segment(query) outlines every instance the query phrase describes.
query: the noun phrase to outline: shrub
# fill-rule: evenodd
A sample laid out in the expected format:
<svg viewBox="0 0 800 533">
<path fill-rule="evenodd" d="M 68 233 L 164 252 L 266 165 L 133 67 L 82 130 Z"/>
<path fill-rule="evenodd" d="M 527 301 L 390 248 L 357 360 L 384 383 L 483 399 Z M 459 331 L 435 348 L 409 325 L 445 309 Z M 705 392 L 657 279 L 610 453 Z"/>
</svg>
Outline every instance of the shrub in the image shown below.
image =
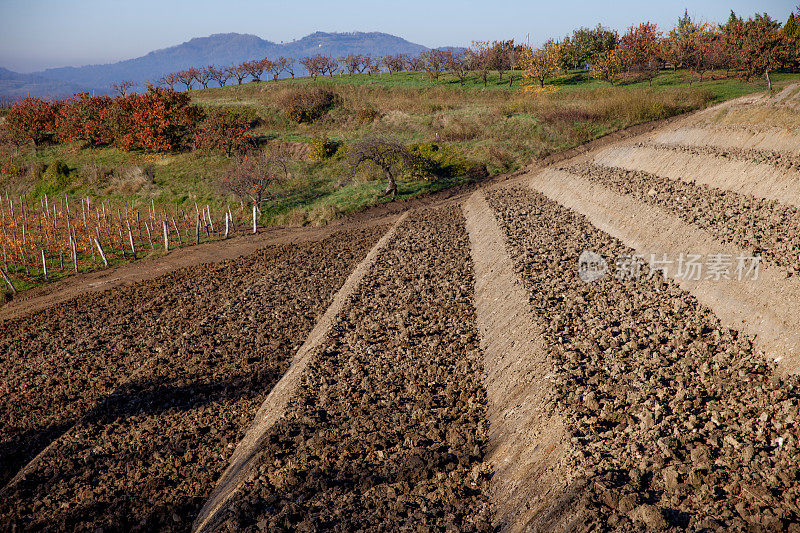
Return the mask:
<svg viewBox="0 0 800 533">
<path fill-rule="evenodd" d="M 337 106 L 342 105 L 342 98 L 335 92 L 329 89 L 314 87 L 316 88 L 298 88 L 293 91 L 279 100 L 278 104 L 288 119 L 298 123 L 311 123 L 318 119 Z"/>
<path fill-rule="evenodd" d="M 337 152 L 341 144 L 342 143 L 329 139 L 326 134 L 320 137 L 314 137 L 311 142 L 312 155 L 316 161 L 324 161 L 334 156 Z"/>
<path fill-rule="evenodd" d="M 356 110 L 355 115 L 355 119 L 358 123 L 365 124 L 373 122 L 381 117 L 381 113 L 373 107 L 369 106 L 365 106 L 360 108 Z"/>
<path fill-rule="evenodd" d="M 253 128 L 257 126 L 261 123 L 261 118 L 256 110 L 250 107 L 244 106 L 236 106 L 224 109 L 227 113 L 227 120 L 234 122 L 241 122 L 245 124 L 250 128 Z"/>
<path fill-rule="evenodd" d="M 114 140 L 113 130 L 109 126 L 109 117 L 111 113 L 112 99 L 107 96 L 93 97 L 86 93 L 80 93 L 65 101 L 60 107 L 56 119 L 57 138 L 61 141 L 85 141 L 92 147 L 109 144 Z"/>
<path fill-rule="evenodd" d="M 194 136 L 197 148 L 205 150 L 219 150 L 229 156 L 235 153 L 243 153 L 253 144 L 253 140 L 247 133 L 250 124 L 241 116 L 224 109 L 210 111 Z"/>
<path fill-rule="evenodd" d="M 466 176 L 477 179 L 488 175 L 485 165 L 470 160 L 449 147 L 433 143 L 418 143 L 410 145 L 409 150 L 415 157 L 415 173 L 420 176 L 443 178 Z"/>
<path fill-rule="evenodd" d="M 50 196 L 55 196 L 64 192 L 71 184 L 69 167 L 62 160 L 55 160 L 49 165 L 36 186 L 32 192 L 32 197 L 38 197 L 46 194 Z"/>
</svg>

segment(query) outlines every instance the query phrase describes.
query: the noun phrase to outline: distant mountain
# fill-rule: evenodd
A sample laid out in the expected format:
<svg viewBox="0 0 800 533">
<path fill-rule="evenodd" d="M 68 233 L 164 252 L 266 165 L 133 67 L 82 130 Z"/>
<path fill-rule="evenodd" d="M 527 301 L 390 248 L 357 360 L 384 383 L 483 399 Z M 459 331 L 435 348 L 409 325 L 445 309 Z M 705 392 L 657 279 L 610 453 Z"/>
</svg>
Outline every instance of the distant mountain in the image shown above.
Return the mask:
<svg viewBox="0 0 800 533">
<path fill-rule="evenodd" d="M 51 79 L 35 74 L 22 74 L 0 67 L 0 97 L 15 98 L 23 98 L 27 96 L 46 96 L 54 98 L 61 98 L 69 96 L 77 92 L 87 91 L 91 89 L 68 81 L 59 81 Z"/>
<path fill-rule="evenodd" d="M 428 49 L 396 36 L 377 32 L 331 33 L 317 32 L 295 41 L 279 44 L 262 39 L 254 35 L 233 33 L 219 34 L 192 39 L 179 45 L 151 52 L 141 57 L 110 64 L 55 68 L 31 74 L 19 74 L 0 68 L 0 96 L 41 96 L 60 97 L 82 90 L 91 90 L 100 93 L 108 93 L 110 84 L 123 80 L 132 80 L 141 87 L 148 82 L 153 82 L 164 74 L 187 68 L 214 64 L 220 66 L 266 57 L 274 59 L 280 56 L 298 59 L 309 55 L 322 54 L 338 57 L 352 53 L 369 54 L 380 56 L 392 54 L 418 54 Z"/>
</svg>

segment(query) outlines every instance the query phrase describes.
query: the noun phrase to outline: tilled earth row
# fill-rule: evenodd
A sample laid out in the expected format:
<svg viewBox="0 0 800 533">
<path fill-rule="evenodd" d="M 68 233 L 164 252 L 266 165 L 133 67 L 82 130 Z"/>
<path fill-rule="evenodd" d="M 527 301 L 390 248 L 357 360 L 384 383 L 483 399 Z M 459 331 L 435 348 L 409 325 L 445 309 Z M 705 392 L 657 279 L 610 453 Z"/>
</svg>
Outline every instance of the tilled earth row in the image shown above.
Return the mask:
<svg viewBox="0 0 800 533">
<path fill-rule="evenodd" d="M 483 460 L 487 435 L 482 360 L 473 307 L 473 277 L 468 238 L 460 208 L 453 206 L 416 213 L 399 227 L 395 239 L 379 254 L 376 263 L 341 313 L 335 326 L 316 354 L 283 417 L 269 431 L 253 473 L 221 518 L 222 530 L 408 530 L 489 530 L 491 519 L 487 495 L 488 469 Z"/>
<path fill-rule="evenodd" d="M 749 252 L 760 255 L 765 262 L 784 268 L 791 276 L 800 269 L 800 211 L 797 207 L 779 202 L 715 188 L 702 184 L 695 184 L 674 180 L 645 172 L 588 164 L 582 164 L 563 169 L 588 179 L 624 195 L 628 195 L 650 205 L 657 206 L 675 214 L 687 222 L 701 227 L 722 242 L 731 243 Z"/>
<path fill-rule="evenodd" d="M 646 144 L 638 143 L 634 147 L 643 147 L 666 151 L 682 152 L 693 155 L 709 155 L 722 158 L 731 159 L 753 163 L 768 164 L 782 170 L 795 171 L 800 170 L 800 157 L 796 155 L 778 151 L 768 150 L 736 148 L 723 148 L 711 146 L 692 146 L 677 144 L 650 143 Z"/>
<path fill-rule="evenodd" d="M 585 218 L 527 189 L 504 189 L 486 195 L 509 239 L 510 252 L 529 292 L 532 310 L 545 325 L 545 339 L 559 371 L 552 378 L 562 412 L 567 419 L 573 445 L 572 468 L 588 481 L 583 511 L 587 524 L 628 531 L 669 526 L 694 530 L 792 530 L 800 518 L 800 475 L 796 459 L 800 434 L 800 385 L 797 377 L 782 379 L 753 348 L 751 340 L 721 326 L 715 316 L 675 284 L 657 275 L 626 279 L 609 276 L 589 284 L 578 278 L 577 259 L 584 249 L 601 254 L 612 266 L 616 257 L 634 252 L 590 224 Z"/>
<path fill-rule="evenodd" d="M 59 438 L 22 480 L 5 488 L 0 499 L 0 524 L 25 529 L 187 530 L 266 394 L 285 371 L 293 355 L 351 271 L 385 231 L 386 227 L 341 232 L 319 242 L 270 247 L 240 259 L 183 270 L 135 287 L 119 289 L 110 294 L 83 297 L 58 308 L 3 324 L 0 368 L 3 391 L 0 408 L 3 421 L 0 450 L 5 483 L 17 470 L 54 439 Z"/>
</svg>

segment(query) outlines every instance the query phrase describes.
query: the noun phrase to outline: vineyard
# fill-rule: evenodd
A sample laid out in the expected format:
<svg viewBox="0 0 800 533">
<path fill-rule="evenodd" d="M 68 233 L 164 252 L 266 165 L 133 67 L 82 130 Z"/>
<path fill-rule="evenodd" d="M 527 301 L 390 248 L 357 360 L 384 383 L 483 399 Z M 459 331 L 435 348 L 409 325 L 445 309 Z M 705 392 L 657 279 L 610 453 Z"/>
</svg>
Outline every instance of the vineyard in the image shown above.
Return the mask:
<svg viewBox="0 0 800 533">
<path fill-rule="evenodd" d="M 225 239 L 237 233 L 256 230 L 255 211 L 249 215 L 242 203 L 235 207 L 212 208 L 208 205 L 194 205 L 194 211 L 176 205 L 156 204 L 153 200 L 149 204 L 125 203 L 102 199 L 60 197 L 50 199 L 46 194 L 36 199 L 21 196 L 14 198 L 7 194 L 0 198 L 0 240 L 2 244 L 3 278 L 10 291 L 16 293 L 15 278 L 18 286 L 26 287 L 73 273 L 86 272 L 98 268 L 135 260 L 144 256 L 168 252 L 172 249 L 217 239 Z"/>
</svg>

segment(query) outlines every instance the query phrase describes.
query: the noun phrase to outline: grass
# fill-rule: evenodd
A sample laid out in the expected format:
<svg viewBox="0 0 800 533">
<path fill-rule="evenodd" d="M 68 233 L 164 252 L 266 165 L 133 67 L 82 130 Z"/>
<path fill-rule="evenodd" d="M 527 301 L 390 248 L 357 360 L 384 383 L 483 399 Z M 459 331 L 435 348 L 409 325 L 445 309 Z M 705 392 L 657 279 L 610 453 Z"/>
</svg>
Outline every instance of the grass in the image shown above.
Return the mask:
<svg viewBox="0 0 800 533">
<path fill-rule="evenodd" d="M 472 161 L 485 164 L 490 174 L 513 171 L 536 159 L 586 142 L 595 138 L 638 123 L 668 117 L 767 88 L 761 79 L 750 84 L 736 79 L 709 79 L 689 85 L 685 71 L 663 72 L 651 82 L 631 80 L 614 86 L 587 78 L 586 73 L 574 71 L 548 81 L 555 91 L 541 93 L 520 91 L 519 72 L 512 87 L 508 86 L 509 74 L 491 73 L 487 87 L 474 75 L 462 85 L 452 76 L 444 75 L 436 82 L 419 73 L 382 74 L 271 81 L 192 91 L 192 100 L 203 107 L 239 107 L 257 117 L 258 125 L 252 133 L 264 142 L 307 143 L 322 135 L 346 144 L 370 135 L 393 136 L 407 143 L 437 143 Z M 19 160 L 30 170 L 20 183 L 4 185 L 32 189 L 44 166 L 60 159 L 70 167 L 70 182 L 61 192 L 107 197 L 119 200 L 137 199 L 190 204 L 195 201 L 216 205 L 227 200 L 217 185 L 231 161 L 224 156 L 198 152 L 158 155 L 122 151 L 115 148 L 90 149 L 71 143 L 24 153 Z M 320 162 L 298 157 L 291 163 L 291 179 L 276 188 L 263 210 L 263 224 L 319 224 L 381 202 L 383 184 L 371 181 L 363 173 L 353 178 L 338 157 Z M 287 94 L 312 86 L 329 87 L 341 96 L 343 103 L 312 124 L 297 124 L 285 118 L 280 104 Z M 410 198 L 462 183 L 467 178 L 451 177 L 444 179 L 402 181 L 399 198 Z M 799 75 L 775 74 L 772 79 L 778 84 L 799 80 Z"/>
</svg>

